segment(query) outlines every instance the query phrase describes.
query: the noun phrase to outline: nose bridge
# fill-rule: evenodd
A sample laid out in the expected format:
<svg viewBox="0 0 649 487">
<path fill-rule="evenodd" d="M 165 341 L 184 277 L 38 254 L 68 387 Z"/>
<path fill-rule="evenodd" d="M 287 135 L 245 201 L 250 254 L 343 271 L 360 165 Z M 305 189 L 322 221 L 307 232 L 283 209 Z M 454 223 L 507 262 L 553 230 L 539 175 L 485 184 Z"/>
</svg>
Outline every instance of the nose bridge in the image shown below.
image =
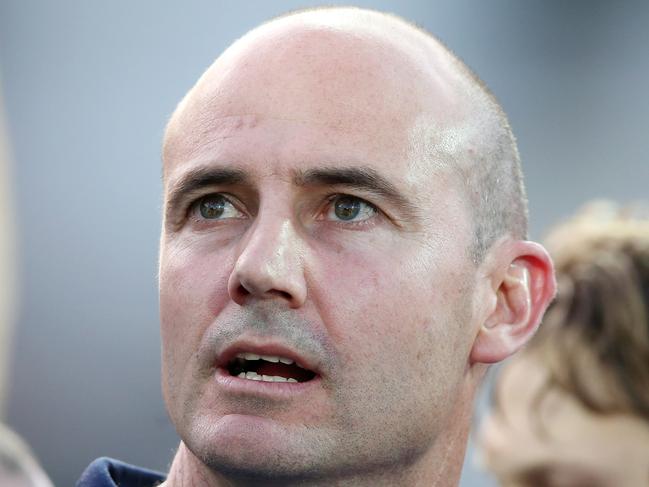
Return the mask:
<svg viewBox="0 0 649 487">
<path fill-rule="evenodd" d="M 259 264 L 265 267 L 269 275 L 280 276 L 296 269 L 299 263 L 299 242 L 291 220 L 287 218 L 274 218 L 270 217 L 259 225 L 254 232 L 244 251 L 248 254 L 247 258 L 254 259 L 255 254 L 259 254 Z"/>
<path fill-rule="evenodd" d="M 293 307 L 301 306 L 306 297 L 306 286 L 303 270 L 303 259 L 302 240 L 297 232 L 292 218 L 269 209 L 258 215 L 257 220 L 251 228 L 248 237 L 243 243 L 233 269 L 229 284 L 230 295 L 235 302 L 243 304 L 252 297 L 262 299 L 278 298 L 285 300 Z"/>
</svg>

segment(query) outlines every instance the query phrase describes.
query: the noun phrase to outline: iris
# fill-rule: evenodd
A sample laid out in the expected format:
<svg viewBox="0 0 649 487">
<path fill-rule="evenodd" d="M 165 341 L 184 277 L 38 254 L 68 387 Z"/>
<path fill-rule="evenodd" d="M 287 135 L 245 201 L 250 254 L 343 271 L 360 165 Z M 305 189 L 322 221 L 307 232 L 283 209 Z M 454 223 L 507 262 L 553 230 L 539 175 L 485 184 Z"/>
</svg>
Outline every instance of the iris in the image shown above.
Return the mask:
<svg viewBox="0 0 649 487">
<path fill-rule="evenodd" d="M 346 196 L 342 196 L 337 198 L 334 204 L 334 210 L 336 217 L 346 221 L 351 220 L 357 217 L 360 211 L 361 207 L 361 203 L 359 199 L 354 197 Z"/>
<path fill-rule="evenodd" d="M 214 219 L 219 218 L 223 215 L 226 201 L 224 197 L 220 195 L 211 195 L 203 198 L 200 202 L 199 207 L 200 213 L 203 218 L 210 219 Z"/>
</svg>

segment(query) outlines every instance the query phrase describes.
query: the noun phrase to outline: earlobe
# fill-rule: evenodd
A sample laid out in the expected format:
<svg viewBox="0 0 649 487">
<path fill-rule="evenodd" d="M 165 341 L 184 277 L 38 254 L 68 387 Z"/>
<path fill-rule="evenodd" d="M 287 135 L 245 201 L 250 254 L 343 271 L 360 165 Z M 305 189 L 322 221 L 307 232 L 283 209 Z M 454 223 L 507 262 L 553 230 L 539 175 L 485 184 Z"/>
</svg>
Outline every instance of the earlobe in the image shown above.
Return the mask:
<svg viewBox="0 0 649 487">
<path fill-rule="evenodd" d="M 542 246 L 533 242 L 519 241 L 514 244 L 501 263 L 500 272 L 493 270 L 497 278 L 494 286 L 495 304 L 478 332 L 471 351 L 470 358 L 471 363 L 495 363 L 503 360 L 521 348 L 534 334 L 548 305 L 555 293 L 554 271 L 550 258 Z"/>
</svg>

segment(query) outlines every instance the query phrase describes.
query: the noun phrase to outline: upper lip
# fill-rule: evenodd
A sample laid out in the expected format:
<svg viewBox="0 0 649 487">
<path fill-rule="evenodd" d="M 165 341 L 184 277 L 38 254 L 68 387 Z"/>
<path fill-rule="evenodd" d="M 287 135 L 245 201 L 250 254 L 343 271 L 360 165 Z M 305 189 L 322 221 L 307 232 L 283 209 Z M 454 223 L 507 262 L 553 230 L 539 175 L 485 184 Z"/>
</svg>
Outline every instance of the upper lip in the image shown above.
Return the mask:
<svg viewBox="0 0 649 487">
<path fill-rule="evenodd" d="M 219 353 L 216 362 L 216 367 L 227 368 L 230 362 L 234 359 L 237 354 L 247 352 L 259 355 L 269 355 L 282 357 L 292 359 L 297 365 L 314 373 L 320 375 L 318 365 L 308 358 L 291 348 L 281 343 L 266 340 L 257 342 L 253 340 L 240 340 L 231 344 Z"/>
</svg>

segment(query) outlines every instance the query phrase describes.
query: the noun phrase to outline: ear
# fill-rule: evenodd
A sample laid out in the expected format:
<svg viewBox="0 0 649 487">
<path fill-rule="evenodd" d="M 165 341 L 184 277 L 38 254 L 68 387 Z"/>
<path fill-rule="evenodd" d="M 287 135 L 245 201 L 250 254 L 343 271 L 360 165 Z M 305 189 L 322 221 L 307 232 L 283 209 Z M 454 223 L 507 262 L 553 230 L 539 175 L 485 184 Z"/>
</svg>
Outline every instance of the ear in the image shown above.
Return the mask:
<svg viewBox="0 0 649 487">
<path fill-rule="evenodd" d="M 470 363 L 493 363 L 501 361 L 513 354 L 532 338 L 548 305 L 554 296 L 556 287 L 552 262 L 546 250 L 538 243 L 526 241 L 510 241 L 496 249 L 497 256 L 491 259 L 490 269 L 486 272 L 490 274 L 492 308 L 487 311 L 487 316 L 477 334 L 470 355 Z"/>
</svg>

